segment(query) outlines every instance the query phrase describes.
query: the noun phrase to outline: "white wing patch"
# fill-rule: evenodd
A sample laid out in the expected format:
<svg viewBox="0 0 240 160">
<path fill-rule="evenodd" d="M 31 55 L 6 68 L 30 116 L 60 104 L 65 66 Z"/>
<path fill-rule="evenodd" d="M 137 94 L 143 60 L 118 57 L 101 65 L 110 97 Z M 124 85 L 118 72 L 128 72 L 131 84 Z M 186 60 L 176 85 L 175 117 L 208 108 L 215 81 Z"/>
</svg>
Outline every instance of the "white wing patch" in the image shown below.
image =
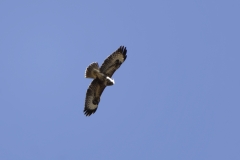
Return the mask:
<svg viewBox="0 0 240 160">
<path fill-rule="evenodd" d="M 121 54 L 117 54 L 115 58 L 114 56 L 114 59 L 118 59 L 119 61 L 124 62 L 124 56 Z"/>
</svg>

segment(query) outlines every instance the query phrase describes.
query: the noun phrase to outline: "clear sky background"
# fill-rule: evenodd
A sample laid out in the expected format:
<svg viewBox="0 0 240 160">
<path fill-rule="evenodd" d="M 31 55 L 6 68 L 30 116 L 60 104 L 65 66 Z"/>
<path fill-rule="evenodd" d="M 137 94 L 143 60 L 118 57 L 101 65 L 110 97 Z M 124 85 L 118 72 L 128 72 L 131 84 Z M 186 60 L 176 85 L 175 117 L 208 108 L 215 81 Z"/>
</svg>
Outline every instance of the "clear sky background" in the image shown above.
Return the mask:
<svg viewBox="0 0 240 160">
<path fill-rule="evenodd" d="M 147 159 L 166 160 L 240 160 L 240 34 L 240 1 L 207 0 L 201 1 L 185 0 L 131 1 L 127 0 L 119 1 L 44 1 L 14 1 L 0 0 L 0 160 L 92 160 L 98 159 L 103 160 Z M 83 112 L 86 90 L 92 80 L 84 78 L 85 69 L 91 62 L 101 62 L 121 45 L 127 46 L 128 56 L 125 62 L 113 76 L 116 82 L 114 86 L 107 87 L 103 93 L 97 112 L 89 117 L 84 116 Z"/>
</svg>

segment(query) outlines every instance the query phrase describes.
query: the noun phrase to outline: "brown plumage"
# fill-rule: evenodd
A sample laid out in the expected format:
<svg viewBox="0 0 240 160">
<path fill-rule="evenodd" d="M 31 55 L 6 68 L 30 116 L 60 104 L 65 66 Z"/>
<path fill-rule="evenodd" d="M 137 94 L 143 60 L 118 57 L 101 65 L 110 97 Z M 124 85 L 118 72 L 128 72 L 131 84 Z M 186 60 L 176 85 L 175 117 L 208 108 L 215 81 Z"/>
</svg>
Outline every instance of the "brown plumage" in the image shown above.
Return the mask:
<svg viewBox="0 0 240 160">
<path fill-rule="evenodd" d="M 104 90 L 106 86 L 110 86 L 114 84 L 114 80 L 112 79 L 111 78 L 114 73 L 121 65 L 126 59 L 127 57 L 127 51 L 126 47 L 122 46 L 120 46 L 117 50 L 108 57 L 105 60 L 100 68 L 99 69 L 98 63 L 94 62 L 88 66 L 85 72 L 85 77 L 88 78 L 92 78 L 94 79 L 91 83 L 87 91 L 86 96 L 85 102 L 84 113 L 86 116 L 90 116 L 91 114 L 95 113 L 98 107 L 100 100 L 101 95 Z"/>
</svg>

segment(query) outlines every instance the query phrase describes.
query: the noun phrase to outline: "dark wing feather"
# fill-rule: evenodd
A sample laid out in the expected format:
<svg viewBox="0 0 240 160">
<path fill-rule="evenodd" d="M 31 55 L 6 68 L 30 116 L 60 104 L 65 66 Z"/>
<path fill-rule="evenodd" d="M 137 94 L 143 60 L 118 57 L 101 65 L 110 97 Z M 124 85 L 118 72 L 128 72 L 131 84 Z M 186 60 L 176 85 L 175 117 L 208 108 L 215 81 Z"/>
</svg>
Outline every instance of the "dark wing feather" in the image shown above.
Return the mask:
<svg viewBox="0 0 240 160">
<path fill-rule="evenodd" d="M 126 47 L 122 46 L 121 46 L 105 60 L 100 68 L 100 72 L 110 77 L 112 77 L 112 76 L 114 73 L 121 65 L 123 63 L 127 57 L 127 51 Z"/>
<path fill-rule="evenodd" d="M 99 104 L 101 95 L 106 86 L 99 80 L 98 79 L 94 79 L 91 83 L 87 91 L 86 95 L 85 104 L 84 113 L 86 116 L 90 116 L 92 114 L 96 112 L 98 105 Z"/>
</svg>

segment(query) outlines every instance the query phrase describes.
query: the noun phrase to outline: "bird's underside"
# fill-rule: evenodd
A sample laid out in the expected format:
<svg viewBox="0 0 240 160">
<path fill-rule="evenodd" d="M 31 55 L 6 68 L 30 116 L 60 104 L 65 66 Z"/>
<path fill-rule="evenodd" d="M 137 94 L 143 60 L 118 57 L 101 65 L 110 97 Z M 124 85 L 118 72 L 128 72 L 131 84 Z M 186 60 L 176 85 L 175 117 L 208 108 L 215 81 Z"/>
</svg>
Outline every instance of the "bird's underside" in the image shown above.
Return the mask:
<svg viewBox="0 0 240 160">
<path fill-rule="evenodd" d="M 110 86 L 114 84 L 114 80 L 111 78 L 114 73 L 121 65 L 126 59 L 127 55 L 126 56 L 127 51 L 126 47 L 122 46 L 119 47 L 119 48 L 106 59 L 105 60 L 100 68 L 99 67 L 98 63 L 96 62 L 93 63 L 88 66 L 85 72 L 85 78 L 90 78 L 94 79 L 91 83 L 87 90 L 85 102 L 84 113 L 86 116 L 90 116 L 91 114 L 95 113 L 97 109 L 100 102 L 100 97 L 106 86 Z"/>
</svg>

